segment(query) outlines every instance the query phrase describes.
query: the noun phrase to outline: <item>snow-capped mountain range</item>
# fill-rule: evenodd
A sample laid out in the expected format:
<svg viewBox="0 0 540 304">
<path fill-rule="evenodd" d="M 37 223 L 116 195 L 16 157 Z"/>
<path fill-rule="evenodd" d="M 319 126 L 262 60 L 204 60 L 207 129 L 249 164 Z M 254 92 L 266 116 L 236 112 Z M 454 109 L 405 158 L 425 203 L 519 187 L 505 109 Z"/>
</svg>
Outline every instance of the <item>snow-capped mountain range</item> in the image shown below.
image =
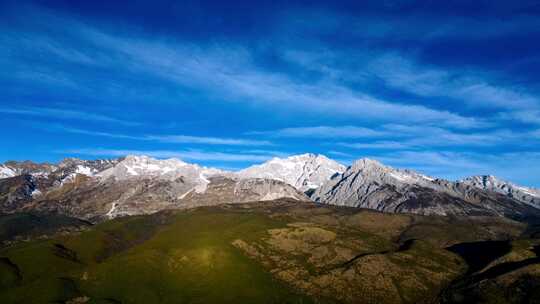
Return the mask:
<svg viewBox="0 0 540 304">
<path fill-rule="evenodd" d="M 230 172 L 187 163 L 177 159 L 156 159 L 151 157 L 130 155 L 119 159 L 90 161 L 71 158 L 56 164 L 36 164 L 32 162 L 8 162 L 0 165 L 0 193 L 0 208 L 0 212 L 12 212 L 29 209 L 70 214 L 88 219 L 155 212 L 163 209 L 183 208 L 232 202 L 263 201 L 286 197 L 298 200 L 311 200 L 317 203 L 367 208 L 388 212 L 401 212 L 444 215 L 481 215 L 504 216 L 516 218 L 540 214 L 540 191 L 502 181 L 492 176 L 474 176 L 457 182 L 434 178 L 408 170 L 391 168 L 371 159 L 361 159 L 347 167 L 322 155 L 304 154 L 283 158 L 274 158 L 264 163 L 235 172 Z"/>
</svg>

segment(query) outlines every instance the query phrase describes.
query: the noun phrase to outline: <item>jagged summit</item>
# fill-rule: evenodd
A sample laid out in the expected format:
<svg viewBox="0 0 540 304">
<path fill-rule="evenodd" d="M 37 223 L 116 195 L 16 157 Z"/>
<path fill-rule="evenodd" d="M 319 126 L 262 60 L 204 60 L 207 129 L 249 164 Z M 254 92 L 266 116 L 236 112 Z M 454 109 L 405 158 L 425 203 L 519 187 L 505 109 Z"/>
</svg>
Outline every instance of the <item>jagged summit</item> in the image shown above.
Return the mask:
<svg viewBox="0 0 540 304">
<path fill-rule="evenodd" d="M 350 166 L 356 168 L 380 167 L 383 168 L 389 168 L 380 162 L 376 160 L 368 158 L 362 158 L 352 162 L 354 163 Z"/>
<path fill-rule="evenodd" d="M 479 175 L 469 177 L 462 180 L 459 182 L 469 185 L 488 191 L 496 192 L 519 201 L 535 207 L 540 208 L 540 190 L 521 186 L 515 184 L 498 178 L 498 177 L 491 175 Z"/>
<path fill-rule="evenodd" d="M 276 157 L 260 165 L 255 165 L 240 171 L 236 174 L 241 178 L 265 178 L 279 180 L 287 183 L 304 192 L 319 187 L 337 173 L 345 171 L 346 167 L 330 159 L 323 155 L 318 154 L 306 153 L 307 154 L 296 155 L 285 158 L 280 158 Z"/>
</svg>

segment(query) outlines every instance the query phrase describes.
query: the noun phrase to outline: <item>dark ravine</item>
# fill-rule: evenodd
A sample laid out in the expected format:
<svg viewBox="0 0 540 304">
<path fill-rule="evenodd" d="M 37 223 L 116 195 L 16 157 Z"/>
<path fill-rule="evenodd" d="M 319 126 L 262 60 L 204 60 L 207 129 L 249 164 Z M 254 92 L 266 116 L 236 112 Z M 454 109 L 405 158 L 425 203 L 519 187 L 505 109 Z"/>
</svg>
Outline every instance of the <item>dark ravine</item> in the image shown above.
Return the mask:
<svg viewBox="0 0 540 304">
<path fill-rule="evenodd" d="M 2 281 L 0 285 L 0 288 L 11 288 L 18 285 L 22 282 L 23 277 L 20 268 L 7 257 L 0 257 L 0 268 L 4 270 Z"/>
<path fill-rule="evenodd" d="M 445 248 L 448 250 L 461 256 L 466 262 L 468 266 L 467 276 L 485 268 L 490 263 L 496 259 L 508 253 L 512 248 L 509 241 L 484 241 L 482 242 L 461 243 Z"/>
<path fill-rule="evenodd" d="M 0 239 L 2 244 L 8 244 L 17 240 L 31 239 L 50 236 L 62 232 L 70 233 L 82 231 L 88 229 L 93 225 L 90 222 L 63 215 L 36 213 L 19 213 L 0 215 Z"/>
<path fill-rule="evenodd" d="M 505 262 L 495 265 L 480 272 L 485 266 L 498 257 L 510 251 L 511 247 L 507 241 L 485 241 L 487 242 L 467 243 L 453 246 L 449 250 L 457 252 L 466 260 L 469 267 L 469 271 L 454 281 L 442 291 L 439 297 L 441 303 L 468 303 L 485 302 L 495 298 L 508 303 L 536 303 L 540 295 L 540 277 L 525 273 L 520 275 L 518 271 L 530 267 L 540 267 L 540 245 L 534 246 L 531 250 L 537 256 L 517 261 Z M 514 273 L 516 277 L 511 285 L 507 286 L 498 283 L 497 279 L 504 276 L 512 276 Z M 486 256 L 484 257 L 473 257 L 474 254 Z M 495 296 L 494 293 L 500 293 Z"/>
</svg>

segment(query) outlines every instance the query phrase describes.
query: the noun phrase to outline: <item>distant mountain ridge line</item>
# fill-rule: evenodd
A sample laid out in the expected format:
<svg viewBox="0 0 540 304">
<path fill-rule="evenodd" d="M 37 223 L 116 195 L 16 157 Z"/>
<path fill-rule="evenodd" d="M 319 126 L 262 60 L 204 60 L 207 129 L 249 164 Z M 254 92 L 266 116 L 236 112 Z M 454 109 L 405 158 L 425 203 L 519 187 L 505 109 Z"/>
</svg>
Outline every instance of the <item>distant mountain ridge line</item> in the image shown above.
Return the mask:
<svg viewBox="0 0 540 304">
<path fill-rule="evenodd" d="M 374 209 L 385 212 L 412 213 L 431 215 L 485 215 L 518 218 L 540 215 L 540 191 L 500 180 L 493 176 L 474 176 L 457 181 L 435 178 L 405 169 L 394 169 L 375 160 L 365 158 L 355 161 L 349 168 L 321 154 L 306 153 L 285 158 L 275 157 L 266 162 L 233 172 L 185 162 L 178 159 L 158 159 L 142 155 L 130 155 L 116 159 L 86 160 L 67 158 L 56 164 L 37 164 L 30 161 L 22 162 L 6 162 L 0 166 L 0 182 L 5 184 L 5 189 L 19 189 L 13 193 L 0 193 L 0 211 L 14 212 L 27 208 L 42 208 L 46 211 L 73 214 L 86 219 L 93 217 L 110 217 L 153 212 L 168 208 L 184 208 L 230 202 L 243 202 L 247 200 L 262 201 L 285 197 L 301 200 L 311 200 L 317 203 Z M 10 180 L 15 177 L 24 175 L 29 178 Z"/>
<path fill-rule="evenodd" d="M 18 161 L 14 160 L 10 160 L 0 163 L 0 179 L 2 178 L 20 175 L 21 172 L 13 172 L 11 176 L 3 172 L 9 172 L 12 167 L 21 167 L 25 168 L 32 167 L 47 167 L 54 168 L 70 162 L 119 162 L 130 157 L 142 157 L 162 161 L 166 161 L 177 160 L 183 162 L 180 158 L 156 158 L 148 156 L 144 154 L 138 154 L 136 155 L 128 155 L 116 158 L 110 158 L 87 160 L 71 157 L 65 158 L 56 163 L 50 162 L 42 162 L 40 163 L 29 160 Z M 278 161 L 284 161 L 297 158 L 308 157 L 322 157 L 332 161 L 338 164 L 344 168 L 347 168 L 348 166 L 342 164 L 337 161 L 333 160 L 322 154 L 308 153 L 298 154 L 285 157 L 274 157 L 263 163 L 253 165 L 243 169 L 233 170 L 226 170 L 216 169 L 223 172 L 230 173 L 235 173 L 262 166 L 268 163 Z M 511 182 L 492 175 L 475 175 L 456 180 L 453 182 L 466 182 L 470 179 L 494 178 L 503 183 L 509 184 L 537 192 L 536 194 L 540 196 L 540 188 L 521 186 Z M 408 171 L 434 179 L 448 180 L 443 178 L 436 178 L 422 174 L 410 169 L 396 169 L 400 170 Z M 354 164 L 354 163 L 365 159 L 366 160 L 378 162 L 377 160 L 366 158 L 361 158 L 353 162 L 349 167 Z M 30 174 L 38 170 L 28 170 Z M 186 163 L 189 164 L 201 166 L 195 163 Z"/>
</svg>

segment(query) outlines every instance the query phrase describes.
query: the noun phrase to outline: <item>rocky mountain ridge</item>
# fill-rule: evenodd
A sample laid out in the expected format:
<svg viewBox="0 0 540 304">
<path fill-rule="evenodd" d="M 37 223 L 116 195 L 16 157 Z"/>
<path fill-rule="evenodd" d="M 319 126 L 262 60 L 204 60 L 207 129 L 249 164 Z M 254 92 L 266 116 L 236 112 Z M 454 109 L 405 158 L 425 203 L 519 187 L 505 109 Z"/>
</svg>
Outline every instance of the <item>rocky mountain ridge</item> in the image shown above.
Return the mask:
<svg viewBox="0 0 540 304">
<path fill-rule="evenodd" d="M 459 182 L 466 184 L 488 191 L 496 192 L 537 208 L 540 208 L 540 190 L 538 189 L 529 188 L 517 185 L 513 183 L 501 180 L 494 176 L 490 175 L 481 175 L 479 176 L 473 176 L 462 180 Z"/>
<path fill-rule="evenodd" d="M 315 202 L 326 204 L 373 209 L 386 212 L 407 213 L 412 213 L 428 215 L 455 215 L 459 216 L 470 215 L 504 216 L 514 218 L 523 218 L 531 215 L 538 216 L 540 210 L 522 202 L 496 192 L 486 190 L 461 182 L 454 182 L 442 179 L 436 179 L 407 170 L 396 169 L 385 166 L 379 162 L 368 159 L 362 159 L 353 163 L 344 173 L 335 176 L 329 181 L 315 191 L 311 197 Z"/>
<path fill-rule="evenodd" d="M 121 159 L 89 161 L 74 159 L 67 159 L 55 166 L 48 167 L 39 173 L 20 170 L 24 174 L 0 179 L 0 188 L 5 195 L 0 196 L 1 212 L 8 213 L 23 211 L 35 211 L 58 214 L 64 214 L 90 220 L 99 220 L 121 216 L 151 213 L 166 209 L 179 209 L 227 203 L 236 203 L 254 201 L 264 201 L 282 198 L 288 198 L 306 201 L 310 199 L 292 186 L 280 181 L 254 178 L 238 178 L 233 173 L 188 163 L 175 159 L 160 160 L 145 156 L 135 156 L 131 155 Z"/>
<path fill-rule="evenodd" d="M 199 192 L 204 192 L 211 176 L 225 175 L 226 172 L 218 169 L 203 167 L 196 164 L 190 164 L 174 158 L 170 159 L 160 160 L 145 156 L 141 156 L 129 155 L 113 166 L 95 175 L 102 179 L 111 179 L 120 180 L 153 178 L 163 180 L 173 181 L 181 177 L 186 182 L 195 184 L 195 191 Z"/>
<path fill-rule="evenodd" d="M 117 159 L 88 161 L 71 158 L 54 165 L 25 162 L 7 162 L 0 167 L 7 177 L 0 179 L 0 212 L 37 211 L 71 215 L 84 219 L 97 220 L 126 215 L 153 213 L 164 209 L 181 208 L 253 201 L 261 201 L 286 198 L 340 206 L 367 208 L 387 212 L 455 216 L 477 215 L 500 216 L 515 218 L 540 215 L 538 200 L 535 190 L 500 181 L 492 177 L 473 177 L 457 182 L 434 178 L 408 170 L 391 168 L 371 159 L 361 159 L 346 167 L 321 155 L 303 154 L 282 159 L 275 158 L 265 163 L 236 172 L 229 172 L 188 163 L 175 159 L 162 160 L 149 157 L 132 155 Z"/>
</svg>

